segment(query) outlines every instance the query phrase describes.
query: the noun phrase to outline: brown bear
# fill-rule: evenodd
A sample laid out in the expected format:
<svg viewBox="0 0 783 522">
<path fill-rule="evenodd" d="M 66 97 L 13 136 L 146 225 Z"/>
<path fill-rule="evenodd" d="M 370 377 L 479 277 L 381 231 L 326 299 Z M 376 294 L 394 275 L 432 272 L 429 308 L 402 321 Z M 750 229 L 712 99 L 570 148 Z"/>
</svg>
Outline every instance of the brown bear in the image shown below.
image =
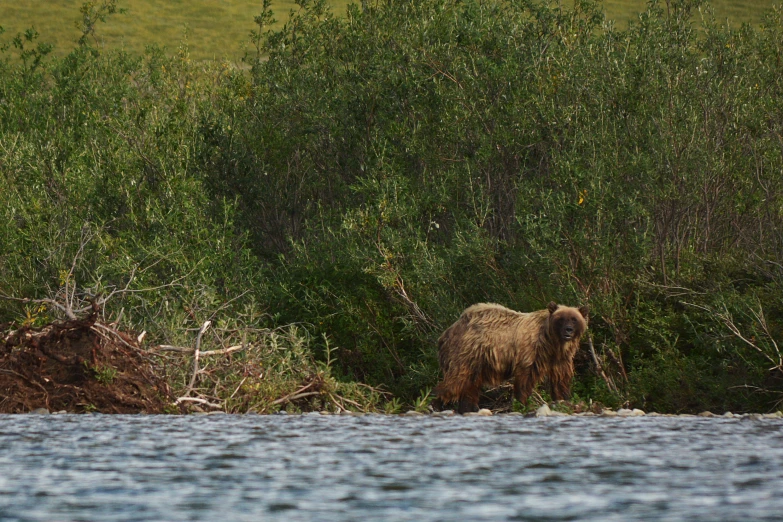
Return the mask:
<svg viewBox="0 0 783 522">
<path fill-rule="evenodd" d="M 442 404 L 459 402 L 459 412 L 477 411 L 480 390 L 484 384 L 497 385 L 508 379 L 512 379 L 515 398 L 524 404 L 538 383 L 548 377 L 555 400 L 566 399 L 570 394 L 570 384 L 574 373 L 573 358 L 579 347 L 581 337 L 588 327 L 588 308 L 584 306 L 578 308 L 563 306 L 551 302 L 545 310 L 523 313 L 490 303 L 476 304 L 466 309 L 457 321 L 442 334 L 438 341 L 440 366 L 444 377 L 434 391 Z"/>
</svg>

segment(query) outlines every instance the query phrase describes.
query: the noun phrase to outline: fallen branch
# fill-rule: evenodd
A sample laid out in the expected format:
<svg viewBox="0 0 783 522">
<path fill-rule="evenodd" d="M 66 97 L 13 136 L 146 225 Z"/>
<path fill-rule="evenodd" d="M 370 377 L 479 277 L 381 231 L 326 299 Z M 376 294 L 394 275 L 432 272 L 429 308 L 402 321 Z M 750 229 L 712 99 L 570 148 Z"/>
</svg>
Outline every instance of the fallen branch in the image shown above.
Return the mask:
<svg viewBox="0 0 783 522">
<path fill-rule="evenodd" d="M 292 393 L 274 401 L 270 404 L 275 405 L 280 404 L 306 396 L 320 394 L 320 392 L 309 392 L 306 394 L 300 394 L 308 389 L 316 383 L 316 380 L 310 383 Z"/>
<path fill-rule="evenodd" d="M 284 397 L 280 399 L 276 400 L 271 403 L 273 405 L 281 404 L 309 396 L 320 395 L 322 392 L 308 392 Z"/>
<path fill-rule="evenodd" d="M 352 400 L 342 396 L 337 395 L 341 400 L 349 403 L 355 406 L 361 410 L 362 411 L 366 411 L 366 410 L 363 406 L 356 402 Z"/>
<path fill-rule="evenodd" d="M 221 409 L 224 407 L 218 404 L 212 403 L 205 399 L 193 397 L 188 397 L 184 396 L 176 399 L 174 403 L 175 405 L 179 405 L 180 403 L 187 402 L 194 402 L 205 405 L 212 408 L 217 409 Z"/>
<path fill-rule="evenodd" d="M 186 396 L 190 395 L 195 385 L 199 371 L 199 366 L 200 348 L 201 342 L 204 332 L 208 329 L 211 324 L 211 321 L 206 321 L 202 326 L 199 331 L 197 338 L 194 352 L 194 356 L 193 371 L 189 385 L 185 395 Z"/>
<path fill-rule="evenodd" d="M 215 355 L 232 353 L 247 348 L 248 345 L 243 344 L 239 345 L 236 345 L 223 349 L 203 351 L 200 352 L 200 357 Z M 185 347 L 181 347 L 169 345 L 159 345 L 155 350 L 166 351 L 171 351 L 183 353 L 191 353 L 195 351 L 195 348 Z"/>
<path fill-rule="evenodd" d="M 339 402 L 335 398 L 333 394 L 329 393 L 329 396 L 333 404 L 338 408 L 338 412 L 347 411 L 349 411 Z"/>
<path fill-rule="evenodd" d="M 181 347 L 170 345 L 160 345 L 153 348 L 153 350 L 166 351 L 171 351 L 185 353 L 190 353 L 194 352 L 194 348 L 186 347 Z"/>
</svg>

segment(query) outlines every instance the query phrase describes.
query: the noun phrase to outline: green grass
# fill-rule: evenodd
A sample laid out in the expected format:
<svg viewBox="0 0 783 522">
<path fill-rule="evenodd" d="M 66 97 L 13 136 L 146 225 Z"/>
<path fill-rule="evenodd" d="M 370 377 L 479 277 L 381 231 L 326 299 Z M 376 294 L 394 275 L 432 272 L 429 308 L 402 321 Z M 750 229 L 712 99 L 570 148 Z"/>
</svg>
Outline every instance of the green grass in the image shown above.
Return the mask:
<svg viewBox="0 0 783 522">
<path fill-rule="evenodd" d="M 728 20 L 732 25 L 737 27 L 743 23 L 757 23 L 761 21 L 763 13 L 770 9 L 774 5 L 780 3 L 772 0 L 712 0 L 708 2 L 714 10 L 718 20 Z M 621 27 L 626 27 L 629 20 L 633 20 L 637 14 L 645 9 L 647 2 L 643 0 L 604 0 L 603 4 L 607 17 L 618 22 Z"/>
<path fill-rule="evenodd" d="M 118 7 L 127 9 L 127 14 L 114 16 L 104 25 L 98 27 L 98 34 L 104 44 L 113 47 L 119 46 L 134 52 L 142 52 L 150 43 L 164 46 L 175 50 L 186 37 L 192 58 L 201 59 L 240 58 L 248 44 L 248 33 L 256 27 L 252 19 L 261 11 L 261 0 L 119 0 Z M 62 55 L 71 50 L 80 35 L 75 23 L 80 20 L 79 8 L 85 0 L 21 0 L 14 2 L 0 2 L 0 25 L 6 29 L 5 39 L 32 26 L 41 34 L 41 41 L 55 44 L 55 53 Z M 292 0 L 274 1 L 272 6 L 278 26 L 287 20 L 290 9 L 298 8 Z M 349 2 L 342 0 L 331 1 L 335 13 L 342 14 Z"/>
<path fill-rule="evenodd" d="M 186 37 L 192 58 L 199 60 L 227 58 L 232 61 L 241 57 L 247 45 L 249 32 L 255 28 L 253 17 L 261 11 L 261 0 L 121 0 L 118 6 L 129 9 L 127 15 L 115 17 L 97 31 L 104 44 L 114 47 L 119 46 L 133 52 L 142 52 L 147 45 L 156 44 L 175 50 Z M 84 0 L 20 0 L 0 3 L 0 25 L 7 30 L 6 38 L 33 26 L 41 35 L 41 41 L 55 44 L 55 53 L 62 55 L 69 51 L 80 34 L 75 23 L 80 18 L 79 9 Z M 713 0 L 712 4 L 719 19 L 728 19 L 734 26 L 744 22 L 757 23 L 761 18 L 761 14 L 773 4 L 773 0 Z M 622 28 L 646 7 L 645 0 L 605 0 L 604 7 L 608 18 L 616 20 Z M 288 19 L 288 13 L 297 6 L 291 0 L 282 0 L 272 3 L 278 26 Z M 341 16 L 345 11 L 349 0 L 330 0 L 334 13 Z"/>
</svg>

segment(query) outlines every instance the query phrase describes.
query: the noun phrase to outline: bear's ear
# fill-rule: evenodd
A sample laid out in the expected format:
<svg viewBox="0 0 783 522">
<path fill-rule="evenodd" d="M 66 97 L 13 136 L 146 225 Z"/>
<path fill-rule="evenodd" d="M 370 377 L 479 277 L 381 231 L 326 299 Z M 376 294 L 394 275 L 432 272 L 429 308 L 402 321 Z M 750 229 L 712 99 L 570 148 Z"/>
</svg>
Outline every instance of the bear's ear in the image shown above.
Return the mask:
<svg viewBox="0 0 783 522">
<path fill-rule="evenodd" d="M 548 304 L 547 308 L 550 313 L 551 314 L 555 312 L 558 308 L 558 304 L 553 301 Z"/>
<path fill-rule="evenodd" d="M 589 306 L 587 305 L 583 305 L 578 308 L 579 313 L 582 315 L 586 322 L 589 318 Z"/>
</svg>

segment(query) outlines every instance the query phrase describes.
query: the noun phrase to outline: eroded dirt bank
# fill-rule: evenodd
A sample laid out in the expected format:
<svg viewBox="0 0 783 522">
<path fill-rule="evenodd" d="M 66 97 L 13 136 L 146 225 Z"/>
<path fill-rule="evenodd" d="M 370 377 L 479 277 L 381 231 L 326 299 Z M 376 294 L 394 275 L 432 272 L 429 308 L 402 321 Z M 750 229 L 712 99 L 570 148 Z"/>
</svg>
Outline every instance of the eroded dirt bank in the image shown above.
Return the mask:
<svg viewBox="0 0 783 522">
<path fill-rule="evenodd" d="M 50 411 L 120 413 L 163 413 L 171 402 L 170 388 L 154 369 L 152 360 L 139 347 L 136 337 L 95 321 L 95 316 L 86 319 L 52 323 L 40 328 L 21 327 L 17 329 L 3 328 L 0 334 L 0 413 L 26 413 L 42 407 Z"/>
</svg>

